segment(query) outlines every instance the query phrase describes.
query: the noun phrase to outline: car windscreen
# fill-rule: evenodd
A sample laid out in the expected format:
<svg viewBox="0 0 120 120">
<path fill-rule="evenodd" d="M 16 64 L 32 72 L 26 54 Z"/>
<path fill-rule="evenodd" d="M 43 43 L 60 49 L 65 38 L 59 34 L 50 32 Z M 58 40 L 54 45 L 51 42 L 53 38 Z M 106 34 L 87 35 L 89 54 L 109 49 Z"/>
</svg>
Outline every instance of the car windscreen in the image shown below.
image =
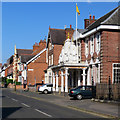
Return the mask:
<svg viewBox="0 0 120 120">
<path fill-rule="evenodd" d="M 53 85 L 51 84 L 49 85 L 46 86 L 48 87 L 53 87 Z"/>
<path fill-rule="evenodd" d="M 43 85 L 41 86 L 43 87 L 47 85 L 45 84 Z"/>
</svg>

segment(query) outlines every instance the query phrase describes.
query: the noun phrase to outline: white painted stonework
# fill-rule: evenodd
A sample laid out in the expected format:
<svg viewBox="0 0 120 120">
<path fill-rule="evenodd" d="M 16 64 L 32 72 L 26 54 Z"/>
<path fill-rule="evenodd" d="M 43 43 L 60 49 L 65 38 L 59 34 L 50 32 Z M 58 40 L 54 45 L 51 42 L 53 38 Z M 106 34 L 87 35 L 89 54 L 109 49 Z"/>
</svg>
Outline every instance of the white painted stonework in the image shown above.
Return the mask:
<svg viewBox="0 0 120 120">
<path fill-rule="evenodd" d="M 59 57 L 59 64 L 64 63 L 77 63 L 77 48 L 74 43 L 75 42 L 70 41 L 70 39 L 67 39 L 65 42 L 65 43 L 62 49 L 61 53 Z"/>
</svg>

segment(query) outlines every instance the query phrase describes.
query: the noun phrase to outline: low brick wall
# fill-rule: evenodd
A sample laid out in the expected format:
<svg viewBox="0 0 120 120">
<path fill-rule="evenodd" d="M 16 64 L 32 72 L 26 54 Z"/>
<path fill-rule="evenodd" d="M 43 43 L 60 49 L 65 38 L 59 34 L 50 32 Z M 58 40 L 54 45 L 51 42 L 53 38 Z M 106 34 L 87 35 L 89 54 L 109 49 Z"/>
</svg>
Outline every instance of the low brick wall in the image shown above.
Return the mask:
<svg viewBox="0 0 120 120">
<path fill-rule="evenodd" d="M 34 91 L 35 93 L 35 86 L 28 86 L 29 91 Z M 37 85 L 36 88 L 36 93 L 38 91 L 38 87 L 42 86 L 41 85 Z"/>
<path fill-rule="evenodd" d="M 16 89 L 24 89 L 23 86 L 24 85 L 17 85 L 16 84 Z M 6 87 L 14 89 L 15 87 L 13 84 L 10 84 Z M 26 89 L 28 89 L 28 86 L 26 84 Z"/>
<path fill-rule="evenodd" d="M 120 100 L 120 83 L 112 84 L 109 86 L 109 85 L 105 83 L 100 83 L 102 84 L 96 84 L 96 98 L 101 99 L 109 99 L 109 95 L 111 99 L 116 100 Z M 109 88 L 110 86 L 110 90 Z"/>
</svg>

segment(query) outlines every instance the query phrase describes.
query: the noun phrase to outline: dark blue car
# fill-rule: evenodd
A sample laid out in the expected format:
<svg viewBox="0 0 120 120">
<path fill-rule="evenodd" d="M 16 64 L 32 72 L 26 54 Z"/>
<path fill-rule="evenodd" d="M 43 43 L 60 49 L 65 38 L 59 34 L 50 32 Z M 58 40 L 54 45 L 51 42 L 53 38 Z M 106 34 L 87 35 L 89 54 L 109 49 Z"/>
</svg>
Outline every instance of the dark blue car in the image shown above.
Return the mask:
<svg viewBox="0 0 120 120">
<path fill-rule="evenodd" d="M 93 86 L 79 86 L 75 88 L 69 90 L 69 94 L 67 94 L 71 97 L 77 98 L 77 99 L 81 100 L 83 98 L 92 98 L 93 94 L 93 91 L 95 94 L 95 86 L 91 87 Z"/>
</svg>

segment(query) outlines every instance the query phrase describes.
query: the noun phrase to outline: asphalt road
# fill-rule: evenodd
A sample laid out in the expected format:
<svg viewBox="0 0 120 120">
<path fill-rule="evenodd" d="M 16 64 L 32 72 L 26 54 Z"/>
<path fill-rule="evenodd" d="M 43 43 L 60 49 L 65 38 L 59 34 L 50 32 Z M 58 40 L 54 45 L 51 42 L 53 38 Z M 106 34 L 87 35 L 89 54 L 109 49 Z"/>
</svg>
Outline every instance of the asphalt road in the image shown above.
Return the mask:
<svg viewBox="0 0 120 120">
<path fill-rule="evenodd" d="M 83 112 L 82 112 L 65 107 L 48 102 L 39 100 L 33 98 L 29 98 L 21 95 L 16 95 L 18 94 L 13 93 L 7 89 L 2 89 L 2 95 L 0 97 L 2 97 L 2 118 L 98 118 L 98 116 L 96 116 Z"/>
</svg>

